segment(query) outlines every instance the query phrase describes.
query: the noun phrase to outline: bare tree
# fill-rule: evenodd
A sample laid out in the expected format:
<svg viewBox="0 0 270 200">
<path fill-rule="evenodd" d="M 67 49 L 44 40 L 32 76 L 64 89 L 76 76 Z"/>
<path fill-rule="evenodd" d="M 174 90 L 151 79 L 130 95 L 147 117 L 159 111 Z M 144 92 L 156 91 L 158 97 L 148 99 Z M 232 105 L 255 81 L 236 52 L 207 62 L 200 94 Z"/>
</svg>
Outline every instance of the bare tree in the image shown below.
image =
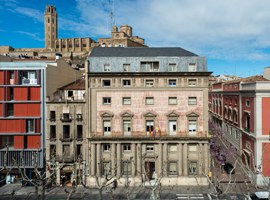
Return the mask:
<svg viewBox="0 0 270 200">
<path fill-rule="evenodd" d="M 222 128 L 211 122 L 209 124 L 209 130 L 212 132 L 213 136 L 212 140 L 213 140 L 215 144 L 221 144 L 218 148 L 223 149 L 221 150 L 225 152 L 225 154 L 232 158 L 235 162 L 233 166 L 233 170 L 231 170 L 231 172 L 236 169 L 242 172 L 244 177 L 244 182 L 246 186 L 247 190 L 246 195 L 245 193 L 246 198 L 250 198 L 250 196 L 251 186 L 257 189 L 258 189 L 258 184 L 254 181 L 254 177 L 259 174 L 260 174 L 264 181 L 264 188 L 270 191 L 269 183 L 262 173 L 261 168 L 262 163 L 263 159 L 263 154 L 262 152 L 261 164 L 260 164 L 256 167 L 254 158 L 254 154 L 250 148 L 252 155 L 252 160 L 251 158 L 252 163 L 250 167 L 248 160 L 248 159 L 242 148 L 238 154 L 236 148 L 227 141 L 224 137 L 224 131 Z M 232 185 L 233 182 L 232 177 L 230 172 L 229 177 L 229 182 L 226 188 L 223 192 L 228 192 L 230 187 L 230 183 Z"/>
<path fill-rule="evenodd" d="M 38 153 L 40 152 L 33 152 L 32 160 L 33 166 L 33 176 L 31 177 L 30 178 L 27 174 L 27 168 L 25 167 L 25 163 L 23 155 L 23 152 L 22 152 L 19 159 L 21 160 L 22 166 L 20 166 L 18 161 L 14 158 L 13 159 L 16 164 L 20 174 L 24 183 L 33 185 L 35 189 L 35 193 L 36 199 L 39 199 L 44 200 L 45 198 L 45 191 L 54 184 L 56 180 L 56 176 L 57 168 L 59 167 L 55 161 L 55 159 L 50 161 L 52 161 L 50 165 L 48 164 L 47 163 L 45 168 L 41 168 L 39 165 L 38 158 Z"/>
</svg>

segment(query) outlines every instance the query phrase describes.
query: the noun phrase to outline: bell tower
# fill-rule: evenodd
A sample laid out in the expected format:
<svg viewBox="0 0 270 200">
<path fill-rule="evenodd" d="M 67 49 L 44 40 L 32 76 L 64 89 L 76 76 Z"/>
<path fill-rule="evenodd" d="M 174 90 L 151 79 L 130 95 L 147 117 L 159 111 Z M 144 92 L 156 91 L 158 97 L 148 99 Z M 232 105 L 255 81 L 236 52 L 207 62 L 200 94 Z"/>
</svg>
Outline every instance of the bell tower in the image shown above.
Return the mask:
<svg viewBox="0 0 270 200">
<path fill-rule="evenodd" d="M 49 5 L 47 5 L 44 13 L 44 17 L 45 35 L 45 48 L 47 49 L 54 50 L 55 48 L 55 41 L 58 37 L 58 32 L 57 15 L 55 6 Z"/>
</svg>

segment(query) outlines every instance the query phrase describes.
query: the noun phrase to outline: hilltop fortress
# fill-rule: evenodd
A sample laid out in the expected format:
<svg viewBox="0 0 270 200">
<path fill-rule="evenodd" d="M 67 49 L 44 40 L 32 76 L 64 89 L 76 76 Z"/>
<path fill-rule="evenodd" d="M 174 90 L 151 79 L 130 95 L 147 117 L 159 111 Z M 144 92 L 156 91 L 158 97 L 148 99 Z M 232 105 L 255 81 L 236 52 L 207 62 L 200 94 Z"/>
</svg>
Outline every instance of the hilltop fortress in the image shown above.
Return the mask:
<svg viewBox="0 0 270 200">
<path fill-rule="evenodd" d="M 117 26 L 113 26 L 111 33 L 111 37 L 107 38 L 98 38 L 98 42 L 94 40 L 89 37 L 81 38 L 58 38 L 58 15 L 56 11 L 56 7 L 52 5 L 47 5 L 44 14 L 44 24 L 45 48 L 14 48 L 10 46 L 0 46 L 0 54 L 7 54 L 13 57 L 18 57 L 23 56 L 27 58 L 30 57 L 40 58 L 41 57 L 54 57 L 57 52 L 63 55 L 63 57 L 70 57 L 71 53 L 74 56 L 82 56 L 86 55 L 91 51 L 93 47 L 97 46 L 108 47 L 147 47 L 144 42 L 144 39 L 137 36 L 132 36 L 132 27 L 128 25 L 122 25 L 119 31 Z"/>
</svg>

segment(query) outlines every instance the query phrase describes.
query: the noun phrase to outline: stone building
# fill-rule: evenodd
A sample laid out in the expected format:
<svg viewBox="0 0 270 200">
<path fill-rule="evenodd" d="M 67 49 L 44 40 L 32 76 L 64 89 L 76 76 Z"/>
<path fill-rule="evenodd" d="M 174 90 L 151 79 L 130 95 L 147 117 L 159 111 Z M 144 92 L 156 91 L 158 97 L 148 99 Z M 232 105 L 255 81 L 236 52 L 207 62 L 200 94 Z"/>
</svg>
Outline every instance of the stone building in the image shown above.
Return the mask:
<svg viewBox="0 0 270 200">
<path fill-rule="evenodd" d="M 132 184 L 137 185 L 146 180 L 162 176 L 162 185 L 197 184 L 197 180 L 201 184 L 208 183 L 204 174 L 208 174 L 209 165 L 208 104 L 208 78 L 211 73 L 207 71 L 206 59 L 195 54 L 180 48 L 105 48 L 95 47 L 88 58 L 89 62 L 87 76 L 87 107 L 88 125 L 90 156 L 89 162 L 90 172 L 87 182 L 90 186 L 95 184 L 95 176 L 103 178 L 107 174 L 117 177 L 118 184 L 124 184 L 128 175 Z"/>
<path fill-rule="evenodd" d="M 58 90 L 55 94 L 55 98 L 46 102 L 46 139 L 46 159 L 49 164 L 52 158 L 55 158 L 59 166 L 57 174 L 57 184 L 62 184 L 67 181 L 74 181 L 79 182 L 85 179 L 81 180 L 79 174 L 85 174 L 86 166 L 87 148 L 86 131 L 85 127 L 86 123 L 85 102 L 85 81 L 82 78 L 58 89 Z"/>
<path fill-rule="evenodd" d="M 120 31 L 118 31 L 118 27 L 114 26 L 112 29 L 111 36 L 110 38 L 99 38 L 98 41 L 99 46 L 106 47 L 147 47 L 144 42 L 144 39 L 137 36 L 133 36 L 132 33 L 132 27 L 128 25 L 123 25 L 120 27 Z"/>
</svg>

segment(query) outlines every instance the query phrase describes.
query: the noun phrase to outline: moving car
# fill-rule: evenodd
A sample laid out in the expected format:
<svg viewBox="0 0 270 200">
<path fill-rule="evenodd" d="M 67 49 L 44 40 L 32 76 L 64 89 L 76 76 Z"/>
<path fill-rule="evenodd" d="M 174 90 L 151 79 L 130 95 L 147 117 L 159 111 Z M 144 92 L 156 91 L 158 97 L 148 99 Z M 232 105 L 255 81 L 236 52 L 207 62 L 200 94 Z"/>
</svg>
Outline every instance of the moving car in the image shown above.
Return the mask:
<svg viewBox="0 0 270 200">
<path fill-rule="evenodd" d="M 224 169 L 228 175 L 229 174 L 232 173 L 230 174 L 235 174 L 235 170 L 233 169 L 234 167 L 231 163 L 225 162 Z"/>
</svg>

